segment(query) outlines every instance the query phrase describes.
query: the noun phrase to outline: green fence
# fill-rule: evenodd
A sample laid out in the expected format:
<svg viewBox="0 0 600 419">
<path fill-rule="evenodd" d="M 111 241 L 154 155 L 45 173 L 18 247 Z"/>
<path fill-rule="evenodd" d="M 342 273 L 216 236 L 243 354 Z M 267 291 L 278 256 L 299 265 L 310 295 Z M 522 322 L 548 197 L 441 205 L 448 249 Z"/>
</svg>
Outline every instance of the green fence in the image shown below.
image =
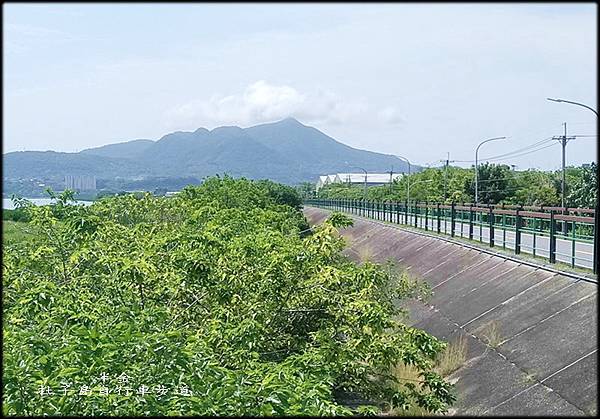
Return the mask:
<svg viewBox="0 0 600 419">
<path fill-rule="evenodd" d="M 305 205 L 344 212 L 382 221 L 405 225 L 455 237 L 460 237 L 485 243 L 491 247 L 496 246 L 511 250 L 516 254 L 523 252 L 548 259 L 550 263 L 563 262 L 575 266 L 592 269 L 596 274 L 597 257 L 594 245 L 594 209 L 578 208 L 476 205 L 470 204 L 449 204 L 432 203 L 380 201 L 345 199 L 305 199 Z"/>
</svg>

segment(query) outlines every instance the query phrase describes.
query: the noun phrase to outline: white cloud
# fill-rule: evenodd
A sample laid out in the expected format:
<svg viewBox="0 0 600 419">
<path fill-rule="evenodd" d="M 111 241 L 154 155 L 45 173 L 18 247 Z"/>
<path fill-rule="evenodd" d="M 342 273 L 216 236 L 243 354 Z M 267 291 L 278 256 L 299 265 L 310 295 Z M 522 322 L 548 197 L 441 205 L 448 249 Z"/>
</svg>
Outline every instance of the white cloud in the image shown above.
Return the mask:
<svg viewBox="0 0 600 419">
<path fill-rule="evenodd" d="M 382 122 L 392 125 L 400 124 L 404 122 L 404 119 L 398 110 L 399 109 L 389 106 L 379 111 L 379 116 Z"/>
<path fill-rule="evenodd" d="M 194 100 L 170 109 L 165 114 L 168 125 L 174 128 L 185 129 L 197 127 L 202 125 L 215 126 L 226 124 L 232 124 L 244 126 L 277 120 L 292 116 L 306 123 L 315 123 L 335 125 L 363 119 L 377 119 L 385 123 L 396 124 L 402 120 L 397 109 L 390 107 L 379 110 L 363 101 L 353 101 L 345 100 L 330 91 L 318 90 L 311 92 L 301 92 L 291 86 L 270 84 L 263 80 L 250 84 L 241 94 L 227 95 L 216 95 L 207 100 Z"/>
</svg>

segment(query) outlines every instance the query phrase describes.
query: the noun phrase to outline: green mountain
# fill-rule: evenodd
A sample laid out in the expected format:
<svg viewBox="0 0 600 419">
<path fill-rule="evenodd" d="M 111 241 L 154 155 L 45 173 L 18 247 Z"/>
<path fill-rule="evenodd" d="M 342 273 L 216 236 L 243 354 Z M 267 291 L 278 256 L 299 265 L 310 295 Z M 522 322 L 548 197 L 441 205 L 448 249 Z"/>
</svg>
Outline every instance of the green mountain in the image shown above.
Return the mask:
<svg viewBox="0 0 600 419">
<path fill-rule="evenodd" d="M 100 179 L 115 179 L 182 178 L 190 177 L 200 179 L 206 176 L 225 173 L 255 179 L 266 178 L 289 184 L 316 180 L 319 175 L 338 172 L 357 172 L 356 165 L 370 172 L 386 172 L 393 166 L 395 172 L 406 171 L 406 163 L 394 156 L 352 148 L 335 140 L 315 128 L 306 126 L 291 117 L 278 122 L 265 124 L 244 129 L 232 126 L 216 128 L 210 131 L 204 128 L 191 132 L 176 132 L 168 134 L 156 141 L 146 140 L 136 140 L 87 149 L 77 153 L 65 153 L 29 151 L 8 153 L 3 155 L 4 180 L 34 178 L 60 180 L 66 175 L 93 175 Z"/>
<path fill-rule="evenodd" d="M 146 139 L 139 139 L 130 141 L 106 145 L 94 148 L 86 149 L 79 152 L 82 154 L 89 154 L 107 157 L 126 158 L 134 158 L 146 149 L 154 144 L 154 141 Z"/>
</svg>

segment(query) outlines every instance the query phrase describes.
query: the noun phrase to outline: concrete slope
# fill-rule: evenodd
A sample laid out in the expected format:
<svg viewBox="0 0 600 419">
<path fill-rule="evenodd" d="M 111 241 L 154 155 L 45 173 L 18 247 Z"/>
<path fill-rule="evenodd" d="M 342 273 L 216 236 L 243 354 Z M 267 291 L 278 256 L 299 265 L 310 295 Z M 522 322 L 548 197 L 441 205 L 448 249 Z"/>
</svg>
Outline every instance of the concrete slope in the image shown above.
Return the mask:
<svg viewBox="0 0 600 419">
<path fill-rule="evenodd" d="M 358 261 L 367 257 L 376 262 L 395 261 L 414 276 L 428 282 L 434 294 L 427 302 L 410 301 L 405 304 L 409 310 L 411 324 L 447 341 L 453 341 L 462 336 L 468 343 L 467 362 L 448 378 L 456 383 L 458 400 L 451 413 L 466 415 L 596 415 L 597 408 L 597 285 L 519 263 L 404 230 L 399 227 L 355 216 L 355 225 L 341 232 L 348 240 L 347 254 Z M 311 224 L 319 223 L 330 214 L 326 210 L 308 207 L 303 211 Z"/>
</svg>

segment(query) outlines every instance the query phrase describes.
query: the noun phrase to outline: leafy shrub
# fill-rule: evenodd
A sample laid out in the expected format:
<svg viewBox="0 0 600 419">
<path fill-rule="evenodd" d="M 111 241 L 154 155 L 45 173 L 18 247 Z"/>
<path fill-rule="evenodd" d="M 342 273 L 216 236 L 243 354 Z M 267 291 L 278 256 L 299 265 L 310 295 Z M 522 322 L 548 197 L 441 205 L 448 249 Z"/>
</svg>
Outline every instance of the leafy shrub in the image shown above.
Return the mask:
<svg viewBox="0 0 600 419">
<path fill-rule="evenodd" d="M 3 209 L 3 220 L 6 220 L 20 222 L 25 222 L 30 221 L 30 217 L 26 210 L 22 208 L 18 208 L 14 209 Z"/>
<path fill-rule="evenodd" d="M 27 208 L 38 234 L 30 240 L 4 246 L 3 275 L 3 391 L 3 413 L 11 415 L 318 415 L 351 414 L 353 410 L 337 401 L 335 393 L 356 392 L 374 403 L 360 408 L 361 412 L 378 411 L 382 402 L 391 407 L 415 404 L 430 412 L 443 412 L 454 399 L 450 385 L 433 370 L 437 354 L 445 348 L 445 344 L 424 332 L 399 323 L 395 300 L 414 295 L 414 288 L 408 278 L 369 262 L 357 266 L 341 255 L 343 244 L 331 219 L 316 228 L 310 236 L 300 236 L 306 222 L 300 211 L 274 198 L 265 183 L 227 178 L 210 178 L 201 186 L 189 187 L 171 199 L 149 195 L 105 198 L 88 207 L 64 206 L 58 211 L 48 206 Z M 400 362 L 416 368 L 420 383 L 399 381 L 389 370 Z"/>
</svg>

